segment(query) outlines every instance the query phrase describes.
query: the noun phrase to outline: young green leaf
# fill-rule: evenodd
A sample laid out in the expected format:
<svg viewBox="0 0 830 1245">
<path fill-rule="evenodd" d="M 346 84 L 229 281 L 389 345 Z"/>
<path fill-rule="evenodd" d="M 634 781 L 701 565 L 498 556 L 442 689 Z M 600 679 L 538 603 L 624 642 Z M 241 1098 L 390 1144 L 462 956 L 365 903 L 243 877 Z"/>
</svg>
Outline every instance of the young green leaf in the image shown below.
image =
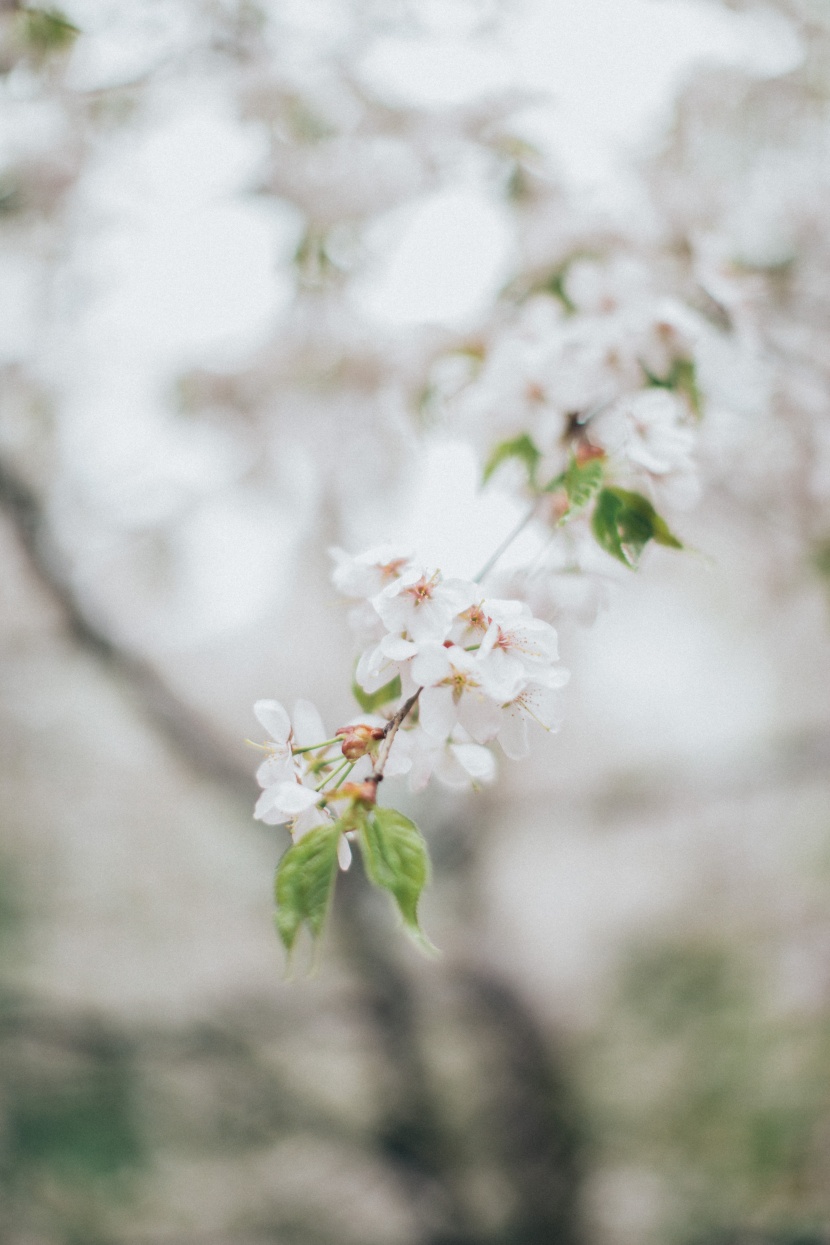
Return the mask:
<svg viewBox="0 0 830 1245">
<path fill-rule="evenodd" d="M 604 460 L 600 458 L 593 458 L 581 464 L 573 457 L 564 474 L 563 483 L 572 509 L 580 509 L 589 503 L 599 490 L 603 480 L 604 468 Z"/>
<path fill-rule="evenodd" d="M 276 920 L 277 929 L 286 948 L 290 953 L 303 923 L 307 923 L 312 936 L 316 939 L 322 931 L 333 891 L 338 866 L 337 849 L 341 828 L 338 822 L 316 827 L 291 846 L 283 856 L 278 866 L 275 883 L 275 896 L 277 905 Z"/>
<path fill-rule="evenodd" d="M 640 494 L 615 487 L 607 487 L 600 491 L 592 519 L 592 527 L 595 537 L 602 548 L 629 567 L 636 567 L 643 550 L 650 539 L 665 546 L 679 549 L 683 548 L 681 542 L 675 537 L 649 500 Z"/>
<path fill-rule="evenodd" d="M 81 32 L 58 8 L 46 9 L 33 7 L 21 9 L 19 14 L 24 42 L 36 56 L 42 57 L 69 47 Z"/>
<path fill-rule="evenodd" d="M 570 260 L 553 271 L 541 287 L 558 300 L 566 313 L 571 316 L 576 312 L 577 308 L 567 291 L 565 282 L 567 277 Z"/>
<path fill-rule="evenodd" d="M 390 892 L 395 900 L 408 932 L 413 935 L 424 949 L 435 950 L 420 929 L 417 912 L 420 895 L 429 877 L 429 860 L 425 842 L 416 825 L 402 814 L 391 808 L 378 807 L 362 822 L 359 839 L 367 875 L 375 885 Z"/>
<path fill-rule="evenodd" d="M 368 693 L 354 680 L 352 684 L 352 693 L 363 711 L 373 714 L 377 709 L 398 698 L 401 694 L 401 686 L 400 677 L 396 675 L 392 680 L 373 693 Z"/>
<path fill-rule="evenodd" d="M 641 364 L 645 373 L 649 386 L 668 389 L 685 395 L 695 414 L 700 415 L 701 411 L 701 397 L 697 382 L 696 368 L 693 360 L 684 358 L 676 358 L 666 376 L 661 378 L 649 371 L 645 364 Z"/>
<path fill-rule="evenodd" d="M 537 468 L 542 456 L 531 437 L 525 433 L 511 440 L 504 441 L 496 445 L 486 463 L 483 474 L 483 483 L 487 483 L 497 468 L 510 459 L 517 459 L 524 463 L 531 486 L 535 486 Z"/>
</svg>

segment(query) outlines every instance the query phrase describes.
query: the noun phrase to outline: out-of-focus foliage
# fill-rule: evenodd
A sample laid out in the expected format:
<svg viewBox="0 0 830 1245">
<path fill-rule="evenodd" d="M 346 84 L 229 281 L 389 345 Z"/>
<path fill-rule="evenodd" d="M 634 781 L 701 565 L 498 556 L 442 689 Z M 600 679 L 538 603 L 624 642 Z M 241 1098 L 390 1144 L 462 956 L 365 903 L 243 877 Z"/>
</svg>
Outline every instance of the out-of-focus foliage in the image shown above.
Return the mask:
<svg viewBox="0 0 830 1245">
<path fill-rule="evenodd" d="M 770 1014 L 757 968 L 742 958 L 740 949 L 691 941 L 646 948 L 631 956 L 604 1032 L 588 1059 L 592 1092 L 599 1111 L 596 1126 L 609 1162 L 630 1172 L 633 1184 L 648 1171 L 660 1182 L 654 1193 L 663 1213 L 655 1238 L 712 1241 L 739 1239 L 736 1232 L 757 1233 L 759 1239 L 821 1241 L 828 1216 L 826 1138 L 828 1057 L 826 1012 L 799 1018 Z"/>
</svg>

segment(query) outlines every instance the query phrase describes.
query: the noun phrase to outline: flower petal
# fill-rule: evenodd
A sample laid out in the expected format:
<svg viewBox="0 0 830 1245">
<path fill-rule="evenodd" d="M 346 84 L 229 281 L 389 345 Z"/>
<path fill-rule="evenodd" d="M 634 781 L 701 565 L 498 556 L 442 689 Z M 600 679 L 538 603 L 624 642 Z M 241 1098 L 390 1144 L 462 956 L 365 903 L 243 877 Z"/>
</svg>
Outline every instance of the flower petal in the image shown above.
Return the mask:
<svg viewBox="0 0 830 1245">
<path fill-rule="evenodd" d="M 421 728 L 433 739 L 443 742 L 450 734 L 458 720 L 451 687 L 446 686 L 425 687 L 420 695 L 419 717 Z"/>
<path fill-rule="evenodd" d="M 291 779 L 293 772 L 293 766 L 289 753 L 281 755 L 270 756 L 265 759 L 257 769 L 256 778 L 260 786 L 265 788 Z"/>
<path fill-rule="evenodd" d="M 352 854 L 350 846 L 345 836 L 341 834 L 338 840 L 337 851 L 339 866 L 342 871 L 348 871 L 352 860 Z"/>
<path fill-rule="evenodd" d="M 286 744 L 290 735 L 291 725 L 289 715 L 281 703 L 275 700 L 262 699 L 257 701 L 254 705 L 254 714 L 276 742 Z"/>
<path fill-rule="evenodd" d="M 327 738 L 324 725 L 320 713 L 311 701 L 300 699 L 295 703 L 293 716 L 294 736 L 297 746 L 304 747 L 322 742 Z"/>
<path fill-rule="evenodd" d="M 278 807 L 290 817 L 300 814 L 319 802 L 323 795 L 295 782 L 282 782 L 276 789 Z"/>
</svg>

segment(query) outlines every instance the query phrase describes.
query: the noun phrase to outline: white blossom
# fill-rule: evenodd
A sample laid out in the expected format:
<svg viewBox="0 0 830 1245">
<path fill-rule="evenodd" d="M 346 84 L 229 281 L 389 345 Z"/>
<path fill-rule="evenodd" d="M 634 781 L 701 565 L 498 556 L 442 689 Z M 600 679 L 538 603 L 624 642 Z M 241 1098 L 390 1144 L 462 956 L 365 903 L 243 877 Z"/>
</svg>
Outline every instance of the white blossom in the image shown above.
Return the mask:
<svg viewBox="0 0 830 1245">
<path fill-rule="evenodd" d="M 527 683 L 511 701 L 504 706 L 497 738 L 506 755 L 512 759 L 519 759 L 527 755 L 529 748 L 528 726 L 532 720 L 548 731 L 557 730 L 561 724 L 562 700 L 558 690 L 568 682 L 569 672 L 560 668 L 540 672 L 538 676 Z"/>
<path fill-rule="evenodd" d="M 348 597 L 369 599 L 375 596 L 397 578 L 410 562 L 410 555 L 390 545 L 382 545 L 355 556 L 350 555 L 338 547 L 331 548 L 329 552 L 336 563 L 332 576 L 332 581 L 339 592 Z"/>
<path fill-rule="evenodd" d="M 587 429 L 592 442 L 611 454 L 625 459 L 635 467 L 659 476 L 675 472 L 687 472 L 692 468 L 691 456 L 695 443 L 695 434 L 688 422 L 688 411 L 676 395 L 664 388 L 655 387 L 621 399 L 613 407 L 594 418 Z"/>
<path fill-rule="evenodd" d="M 452 737 L 440 742 L 419 729 L 413 732 L 412 749 L 412 764 L 409 780 L 410 789 L 414 792 L 424 790 L 433 774 L 446 786 L 456 789 L 463 789 L 492 782 L 495 777 L 496 769 L 495 759 L 489 749 L 471 741 L 462 728 L 456 728 Z"/>
<path fill-rule="evenodd" d="M 558 659 L 558 640 L 556 631 L 549 623 L 534 617 L 526 604 L 516 601 L 493 600 L 486 603 L 487 611 L 491 618 L 491 623 L 478 651 L 478 660 L 487 666 L 488 676 L 515 696 L 526 679 L 534 677 L 534 672 Z"/>
<path fill-rule="evenodd" d="M 442 740 L 450 736 L 457 725 L 461 725 L 477 743 L 485 743 L 497 733 L 499 721 L 498 689 L 488 678 L 487 668 L 475 655 L 453 645 L 448 648 L 442 645 L 424 648 L 413 661 L 412 676 L 415 682 L 423 687 L 419 700 L 419 717 L 422 728 L 431 737 Z"/>
</svg>

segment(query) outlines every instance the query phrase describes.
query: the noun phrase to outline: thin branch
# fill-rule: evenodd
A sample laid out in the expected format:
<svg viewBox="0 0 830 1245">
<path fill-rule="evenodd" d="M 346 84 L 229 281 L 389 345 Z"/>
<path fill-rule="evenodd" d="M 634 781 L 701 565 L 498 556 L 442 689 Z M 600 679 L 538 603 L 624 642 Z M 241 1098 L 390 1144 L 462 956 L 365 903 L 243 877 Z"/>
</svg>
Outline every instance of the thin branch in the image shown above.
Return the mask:
<svg viewBox="0 0 830 1245">
<path fill-rule="evenodd" d="M 394 739 L 400 726 L 418 701 L 422 688 L 418 688 L 414 694 L 409 697 L 390 720 L 384 730 L 384 737 L 379 748 L 374 770 L 367 780 L 377 786 L 383 779 L 384 771 Z"/>
<path fill-rule="evenodd" d="M 514 541 L 528 525 L 535 515 L 539 499 L 535 499 L 532 505 L 526 514 L 493 553 L 474 577 L 474 582 L 481 583 L 493 568 Z"/>
<path fill-rule="evenodd" d="M 31 569 L 63 615 L 68 633 L 80 647 L 133 690 L 144 713 L 175 748 L 181 758 L 197 773 L 247 795 L 251 792 L 251 779 L 245 767 L 236 761 L 205 720 L 176 696 L 146 659 L 124 648 L 90 617 L 71 584 L 50 534 L 42 505 L 34 490 L 13 467 L 0 459 L 0 507 L 10 519 Z"/>
</svg>

